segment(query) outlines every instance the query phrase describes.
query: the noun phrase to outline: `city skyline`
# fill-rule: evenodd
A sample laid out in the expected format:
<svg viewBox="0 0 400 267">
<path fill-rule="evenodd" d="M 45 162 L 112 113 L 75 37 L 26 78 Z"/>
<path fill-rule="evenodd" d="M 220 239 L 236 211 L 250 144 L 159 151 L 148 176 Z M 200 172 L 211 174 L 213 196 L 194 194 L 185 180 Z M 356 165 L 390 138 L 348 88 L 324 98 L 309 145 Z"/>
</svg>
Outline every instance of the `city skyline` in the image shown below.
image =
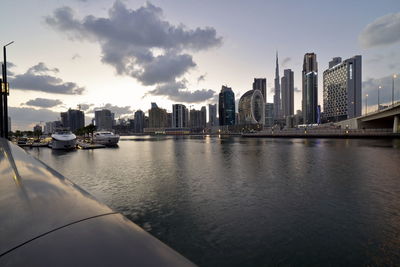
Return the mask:
<svg viewBox="0 0 400 267">
<path fill-rule="evenodd" d="M 399 35 L 393 34 L 400 31 L 400 13 L 394 13 L 400 3 L 393 1 L 382 3 L 364 3 L 363 12 L 357 12 L 358 4 L 346 4 L 346 9 L 341 10 L 340 5 L 313 3 L 318 12 L 307 10 L 302 3 L 292 3 L 294 17 L 280 26 L 272 23 L 277 16 L 273 11 L 288 7 L 288 3 L 265 3 L 254 1 L 251 6 L 235 2 L 229 5 L 232 18 L 225 18 L 221 23 L 219 15 L 226 2 L 203 5 L 190 1 L 183 3 L 172 2 L 168 5 L 160 1 L 144 4 L 138 1 L 72 1 L 47 2 L 37 6 L 34 1 L 27 3 L 20 1 L 4 1 L 5 8 L 10 11 L 0 20 L 10 26 L 1 29 L 2 36 L 14 41 L 8 52 L 10 75 L 10 112 L 13 129 L 28 129 L 40 121 L 53 121 L 59 117 L 59 113 L 80 104 L 85 113 L 93 117 L 96 106 L 107 108 L 116 113 L 116 117 L 131 115 L 138 109 L 148 112 L 150 102 L 156 102 L 171 112 L 173 103 L 193 104 L 197 109 L 204 105 L 217 103 L 217 96 L 222 84 L 227 84 L 234 90 L 236 102 L 250 88 L 254 77 L 267 78 L 267 102 L 273 102 L 275 51 L 279 50 L 279 70 L 292 69 L 294 73 L 294 94 L 295 110 L 301 109 L 301 68 L 302 58 L 305 53 L 312 52 L 317 54 L 319 67 L 318 90 L 318 104 L 322 105 L 322 72 L 327 69 L 329 61 L 335 57 L 349 58 L 359 54 L 363 56 L 363 94 L 370 93 L 368 104 L 374 105 L 376 91 L 368 92 L 379 85 L 386 89 L 381 91 L 381 103 L 390 102 L 391 75 L 399 71 Z M 161 44 L 151 39 L 152 35 L 143 28 L 138 32 L 148 37 L 141 52 L 136 46 L 128 46 L 134 56 L 120 55 L 118 65 L 107 48 L 115 48 L 117 41 L 125 45 L 122 40 L 112 39 L 110 33 L 89 30 L 96 26 L 99 18 L 105 19 L 113 26 L 123 18 L 122 12 L 127 12 L 131 25 L 140 15 L 154 22 L 166 22 L 170 28 L 181 34 L 172 37 L 187 36 L 178 43 L 173 43 L 170 36 L 164 36 Z M 138 53 L 152 53 L 151 62 L 164 55 L 166 65 L 178 62 L 186 63 L 181 69 L 177 68 L 173 79 L 155 80 L 142 70 L 150 72 L 149 63 L 137 63 L 143 72 L 135 73 L 124 64 L 119 63 L 139 58 Z M 299 29 L 311 22 L 305 16 L 312 13 L 316 21 L 323 21 L 322 26 L 314 25 L 310 43 L 307 38 L 300 36 Z M 340 12 L 342 20 L 336 21 L 334 26 L 329 24 L 329 20 L 336 16 L 335 11 Z M 234 27 L 234 18 L 241 18 L 241 27 Z M 89 15 L 93 15 L 92 28 L 87 26 Z M 179 51 L 174 54 L 164 54 L 173 48 Z M 70 24 L 60 15 L 70 15 Z M 26 83 L 38 86 L 28 91 Z M 18 14 L 25 19 L 19 21 L 13 14 Z M 134 34 L 132 28 L 127 27 L 127 33 Z M 252 20 L 260 11 L 264 15 Z M 297 24 L 290 28 L 291 20 Z M 207 14 L 207 21 L 201 16 Z M 180 28 L 180 22 L 186 27 Z"/>
</svg>

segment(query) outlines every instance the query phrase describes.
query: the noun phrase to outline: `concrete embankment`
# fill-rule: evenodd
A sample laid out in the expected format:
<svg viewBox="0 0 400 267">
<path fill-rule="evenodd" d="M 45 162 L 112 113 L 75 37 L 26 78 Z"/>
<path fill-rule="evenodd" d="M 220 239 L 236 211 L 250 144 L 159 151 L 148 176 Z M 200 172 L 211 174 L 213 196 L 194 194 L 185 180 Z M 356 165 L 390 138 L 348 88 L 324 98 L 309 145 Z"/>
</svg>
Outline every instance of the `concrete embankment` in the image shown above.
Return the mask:
<svg viewBox="0 0 400 267">
<path fill-rule="evenodd" d="M 270 138 L 400 138 L 400 133 L 393 133 L 389 131 L 379 130 L 373 130 L 369 129 L 367 130 L 329 130 L 325 131 L 319 130 L 285 131 L 266 131 L 255 133 L 248 133 L 242 134 L 242 137 L 259 138 L 265 137 Z"/>
</svg>

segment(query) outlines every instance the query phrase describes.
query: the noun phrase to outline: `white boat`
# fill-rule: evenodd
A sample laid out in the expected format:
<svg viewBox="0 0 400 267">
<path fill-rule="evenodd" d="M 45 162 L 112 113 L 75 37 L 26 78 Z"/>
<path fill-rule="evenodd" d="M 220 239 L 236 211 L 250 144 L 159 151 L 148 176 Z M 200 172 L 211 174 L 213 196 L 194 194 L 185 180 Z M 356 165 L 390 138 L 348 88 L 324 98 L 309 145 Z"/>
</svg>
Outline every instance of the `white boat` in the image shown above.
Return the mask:
<svg viewBox="0 0 400 267">
<path fill-rule="evenodd" d="M 76 136 L 71 131 L 67 130 L 59 130 L 52 134 L 51 148 L 54 149 L 62 149 L 67 150 L 76 148 L 76 144 L 77 140 Z"/>
<path fill-rule="evenodd" d="M 109 131 L 97 131 L 99 132 L 95 132 L 93 136 L 93 142 L 97 144 L 100 144 L 108 146 L 115 146 L 119 142 L 120 136 Z"/>
</svg>

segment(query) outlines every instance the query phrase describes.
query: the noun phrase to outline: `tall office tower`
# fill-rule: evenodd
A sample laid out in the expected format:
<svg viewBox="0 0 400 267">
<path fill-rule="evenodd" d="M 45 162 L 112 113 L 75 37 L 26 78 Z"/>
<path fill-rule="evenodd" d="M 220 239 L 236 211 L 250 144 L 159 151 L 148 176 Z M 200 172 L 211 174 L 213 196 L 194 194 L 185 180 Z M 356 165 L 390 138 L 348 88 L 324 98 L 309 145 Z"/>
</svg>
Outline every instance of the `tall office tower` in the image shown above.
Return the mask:
<svg viewBox="0 0 400 267">
<path fill-rule="evenodd" d="M 207 119 L 207 115 L 206 106 L 202 106 L 200 112 L 200 126 L 201 128 L 205 128 L 206 127 Z"/>
<path fill-rule="evenodd" d="M 151 108 L 149 111 L 149 127 L 152 128 L 160 128 L 169 127 L 168 124 L 167 111 L 164 109 L 158 107 L 156 103 L 151 103 Z"/>
<path fill-rule="evenodd" d="M 219 94 L 219 125 L 223 126 L 224 125 L 235 125 L 235 97 L 234 93 L 231 88 L 226 86 L 222 86 L 222 88 Z"/>
<path fill-rule="evenodd" d="M 279 73 L 278 55 L 278 51 L 276 54 L 276 66 L 275 81 L 274 85 L 275 85 L 274 104 L 274 111 L 275 119 L 281 119 L 281 95 Z"/>
<path fill-rule="evenodd" d="M 340 57 L 334 57 L 329 63 L 329 69 L 335 66 L 336 65 L 337 65 L 342 62 L 342 58 Z"/>
<path fill-rule="evenodd" d="M 318 104 L 318 71 L 316 55 L 315 53 L 306 53 L 304 57 L 303 67 L 302 74 L 302 89 L 303 97 L 302 102 L 303 120 L 304 124 L 312 124 L 317 123 L 318 116 L 317 112 Z"/>
<path fill-rule="evenodd" d="M 61 112 L 61 118 L 62 126 L 68 128 L 73 132 L 80 128 L 84 127 L 85 125 L 84 115 L 83 111 L 70 109 L 66 112 Z"/>
<path fill-rule="evenodd" d="M 95 125 L 98 131 L 99 130 L 111 130 L 113 125 L 113 121 L 114 119 L 112 115 L 113 114 L 110 110 L 106 109 L 101 109 L 103 110 L 96 110 L 95 113 Z"/>
<path fill-rule="evenodd" d="M 272 103 L 266 103 L 265 106 L 265 126 L 268 127 L 272 127 L 274 124 L 274 104 Z"/>
<path fill-rule="evenodd" d="M 206 126 L 206 107 L 202 106 L 201 110 L 196 110 L 194 109 L 190 110 L 190 127 L 193 129 L 204 129 Z"/>
<path fill-rule="evenodd" d="M 143 111 L 139 110 L 137 110 L 134 114 L 134 132 L 138 133 L 142 133 L 143 132 L 143 128 L 145 128 L 145 115 Z"/>
<path fill-rule="evenodd" d="M 165 127 L 172 127 L 172 113 L 168 112 L 167 113 L 167 126 Z"/>
<path fill-rule="evenodd" d="M 188 111 L 185 105 L 181 104 L 173 104 L 172 109 L 173 109 L 172 118 L 172 127 L 175 128 L 182 128 L 187 127 L 189 126 L 188 121 L 189 123 L 188 112 Z"/>
<path fill-rule="evenodd" d="M 218 105 L 214 104 L 215 105 L 209 104 L 209 126 L 211 127 L 216 126 L 218 125 L 217 118 L 217 106 Z"/>
<path fill-rule="evenodd" d="M 61 121 L 61 126 L 64 127 L 68 128 L 69 126 L 68 116 L 68 112 L 62 112 L 60 113 Z"/>
<path fill-rule="evenodd" d="M 329 65 L 330 68 L 324 71 L 323 76 L 323 93 L 324 117 L 329 121 L 338 121 L 361 116 L 362 102 L 361 92 L 362 88 L 362 58 L 359 54 L 354 57 L 347 59 L 342 62 L 340 57 L 333 58 Z"/>
<path fill-rule="evenodd" d="M 284 118 L 294 115 L 294 74 L 292 70 L 290 69 L 285 69 L 284 71 L 284 75 L 281 80 L 282 102 L 282 114 Z"/>
<path fill-rule="evenodd" d="M 262 92 L 264 103 L 266 103 L 267 96 L 266 85 L 266 78 L 254 78 L 253 86 L 253 90 L 260 90 Z"/>
</svg>

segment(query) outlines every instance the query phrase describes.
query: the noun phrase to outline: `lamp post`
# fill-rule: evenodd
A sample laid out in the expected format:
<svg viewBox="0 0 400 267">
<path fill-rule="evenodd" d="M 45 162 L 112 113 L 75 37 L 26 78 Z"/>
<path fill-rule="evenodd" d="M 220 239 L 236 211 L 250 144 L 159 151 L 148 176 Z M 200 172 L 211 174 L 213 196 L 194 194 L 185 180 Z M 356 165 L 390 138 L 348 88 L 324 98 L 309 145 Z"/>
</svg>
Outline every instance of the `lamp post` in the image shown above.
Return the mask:
<svg viewBox="0 0 400 267">
<path fill-rule="evenodd" d="M 7 73 L 7 68 L 6 51 L 6 47 L 14 43 L 14 41 L 13 41 L 3 46 L 3 58 L 4 56 L 3 65 L 3 81 L 4 85 L 3 104 L 3 125 L 2 123 L 3 131 L 3 135 L 7 140 L 8 138 L 8 107 L 7 98 L 8 92 Z"/>
<path fill-rule="evenodd" d="M 365 110 L 365 114 L 367 114 L 367 110 L 368 102 L 367 104 L 368 98 L 368 94 L 365 95 L 366 99 Z"/>
<path fill-rule="evenodd" d="M 380 109 L 380 90 L 382 87 L 383 86 L 379 86 L 378 89 L 378 112 Z"/>
<path fill-rule="evenodd" d="M 393 74 L 392 79 L 392 107 L 394 104 L 394 81 L 396 77 L 397 79 L 397 75 L 395 74 Z"/>
</svg>

